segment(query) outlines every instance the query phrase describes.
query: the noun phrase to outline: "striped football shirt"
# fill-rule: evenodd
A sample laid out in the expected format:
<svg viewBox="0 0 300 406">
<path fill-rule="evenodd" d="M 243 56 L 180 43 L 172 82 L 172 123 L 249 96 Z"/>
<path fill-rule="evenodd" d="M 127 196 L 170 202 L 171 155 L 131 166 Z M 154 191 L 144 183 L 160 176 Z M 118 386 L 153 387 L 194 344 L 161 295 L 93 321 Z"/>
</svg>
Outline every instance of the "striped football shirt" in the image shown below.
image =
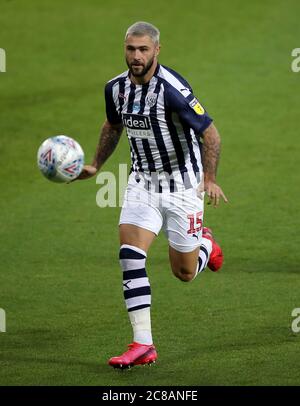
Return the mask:
<svg viewBox="0 0 300 406">
<path fill-rule="evenodd" d="M 128 70 L 107 83 L 105 89 L 106 112 L 108 121 L 113 124 L 122 123 L 126 129 L 130 147 L 132 164 L 131 172 L 135 172 L 137 181 L 142 174 L 148 182 L 158 179 L 159 185 L 159 192 L 163 190 L 162 185 L 167 184 L 171 191 L 177 191 L 179 186 L 186 189 L 197 187 L 201 180 L 202 172 L 200 136 L 209 125 L 213 121 L 194 95 L 190 86 L 184 78 L 170 68 L 158 64 L 156 71 L 148 83 L 141 85 L 134 84 L 130 79 L 130 74 Z"/>
</svg>

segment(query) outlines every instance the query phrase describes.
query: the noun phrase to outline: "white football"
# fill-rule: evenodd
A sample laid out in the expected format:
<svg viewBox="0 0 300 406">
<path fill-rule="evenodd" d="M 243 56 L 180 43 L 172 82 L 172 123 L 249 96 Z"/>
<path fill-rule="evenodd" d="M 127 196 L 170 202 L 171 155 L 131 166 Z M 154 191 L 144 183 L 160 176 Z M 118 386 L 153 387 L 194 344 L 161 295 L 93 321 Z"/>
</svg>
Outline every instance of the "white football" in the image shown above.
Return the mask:
<svg viewBox="0 0 300 406">
<path fill-rule="evenodd" d="M 76 179 L 82 171 L 84 164 L 84 153 L 78 142 L 67 136 L 63 135 L 59 135 L 47 139 L 42 143 L 38 151 L 37 158 L 38 167 L 44 176 L 48 179 L 55 182 L 66 183 Z"/>
</svg>

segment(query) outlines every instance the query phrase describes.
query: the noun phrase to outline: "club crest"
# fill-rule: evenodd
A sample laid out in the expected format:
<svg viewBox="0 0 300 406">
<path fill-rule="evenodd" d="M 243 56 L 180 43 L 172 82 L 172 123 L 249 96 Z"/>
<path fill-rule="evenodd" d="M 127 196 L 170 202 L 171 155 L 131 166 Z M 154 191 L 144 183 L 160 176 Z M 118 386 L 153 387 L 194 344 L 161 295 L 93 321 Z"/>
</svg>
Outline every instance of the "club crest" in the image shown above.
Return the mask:
<svg viewBox="0 0 300 406">
<path fill-rule="evenodd" d="M 155 105 L 157 101 L 157 97 L 158 95 L 154 93 L 149 93 L 146 97 L 146 103 L 150 108 L 154 106 Z"/>
</svg>

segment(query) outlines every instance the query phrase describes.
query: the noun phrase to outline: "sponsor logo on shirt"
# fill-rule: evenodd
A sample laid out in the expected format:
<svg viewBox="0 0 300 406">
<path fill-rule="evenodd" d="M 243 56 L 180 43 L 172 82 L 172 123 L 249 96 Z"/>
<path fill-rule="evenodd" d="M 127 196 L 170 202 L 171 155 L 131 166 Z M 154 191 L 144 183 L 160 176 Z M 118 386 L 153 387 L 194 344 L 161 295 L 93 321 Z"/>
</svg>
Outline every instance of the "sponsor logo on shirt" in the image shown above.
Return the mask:
<svg viewBox="0 0 300 406">
<path fill-rule="evenodd" d="M 154 136 L 149 116 L 146 116 L 137 114 L 123 113 L 122 116 L 123 123 L 127 130 L 127 133 L 129 137 L 140 138 L 151 138 Z"/>
<path fill-rule="evenodd" d="M 188 97 L 191 93 L 189 89 L 187 88 L 181 88 L 180 91 L 184 97 Z"/>
<path fill-rule="evenodd" d="M 202 115 L 205 113 L 204 109 L 196 98 L 194 98 L 189 104 L 192 109 L 197 113 L 195 114 Z"/>
<path fill-rule="evenodd" d="M 133 106 L 133 113 L 138 113 L 140 109 L 140 104 L 138 103 L 134 103 Z"/>
</svg>

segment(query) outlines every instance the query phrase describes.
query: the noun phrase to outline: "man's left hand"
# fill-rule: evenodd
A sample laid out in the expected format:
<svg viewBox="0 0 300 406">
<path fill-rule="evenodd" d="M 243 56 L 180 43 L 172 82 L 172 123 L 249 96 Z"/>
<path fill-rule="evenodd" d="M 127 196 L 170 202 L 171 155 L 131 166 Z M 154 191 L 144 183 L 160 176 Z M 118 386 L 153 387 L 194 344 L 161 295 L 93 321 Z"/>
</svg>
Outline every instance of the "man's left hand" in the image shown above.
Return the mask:
<svg viewBox="0 0 300 406">
<path fill-rule="evenodd" d="M 209 199 L 208 204 L 212 204 L 215 208 L 219 205 L 220 199 L 221 198 L 223 199 L 225 203 L 228 203 L 228 200 L 221 188 L 222 187 L 218 186 L 215 182 L 211 181 L 204 181 L 204 183 L 202 183 L 198 189 L 200 193 L 204 191 L 206 192 Z"/>
</svg>

